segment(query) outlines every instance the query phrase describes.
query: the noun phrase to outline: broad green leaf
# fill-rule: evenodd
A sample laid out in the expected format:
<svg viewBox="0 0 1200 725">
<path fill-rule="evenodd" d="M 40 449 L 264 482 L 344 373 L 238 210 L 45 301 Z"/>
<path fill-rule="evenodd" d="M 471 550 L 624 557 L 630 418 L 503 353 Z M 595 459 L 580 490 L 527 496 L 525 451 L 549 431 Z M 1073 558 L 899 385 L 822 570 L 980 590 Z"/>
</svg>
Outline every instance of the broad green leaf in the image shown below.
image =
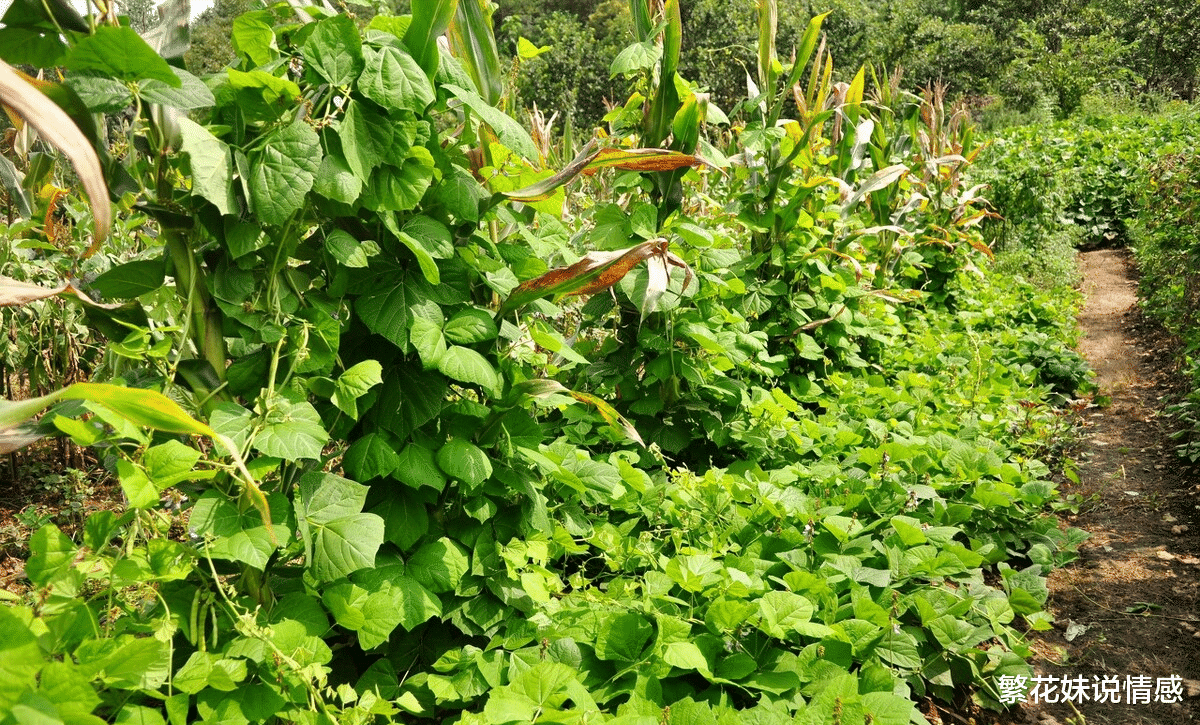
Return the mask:
<svg viewBox="0 0 1200 725">
<path fill-rule="evenodd" d="M 340 14 L 317 21 L 315 28 L 310 34 L 301 49 L 304 58 L 325 80 L 337 87 L 346 87 L 358 78 L 364 68 L 364 61 L 361 38 L 355 25 L 348 15 Z"/>
<path fill-rule="evenodd" d="M 367 188 L 368 195 L 364 199 L 364 203 L 373 210 L 402 212 L 411 210 L 419 205 L 426 191 L 434 180 L 435 168 L 433 159 L 428 150 L 423 147 L 413 147 L 400 168 L 389 164 L 378 167 L 371 175 Z M 427 249 L 434 248 L 422 240 L 418 240 L 422 247 Z"/>
<path fill-rule="evenodd" d="M 472 349 L 458 346 L 451 346 L 440 357 L 436 363 L 438 370 L 453 380 L 478 385 L 491 395 L 499 395 L 501 391 L 501 379 L 493 366 L 479 353 Z"/>
<path fill-rule="evenodd" d="M 424 503 L 401 491 L 391 492 L 382 502 L 371 508 L 370 512 L 381 517 L 385 525 L 385 538 L 404 551 L 410 548 L 428 533 L 430 525 L 429 516 Z"/>
<path fill-rule="evenodd" d="M 687 670 L 696 670 L 706 675 L 712 674 L 707 660 L 699 648 L 691 642 L 673 642 L 666 645 L 663 655 L 663 659 L 667 664 Z"/>
<path fill-rule="evenodd" d="M 367 487 L 351 480 L 325 473 L 314 471 L 304 474 L 299 480 L 299 491 L 304 504 L 298 511 L 308 522 L 315 524 L 324 524 L 359 513 L 366 499 Z"/>
<path fill-rule="evenodd" d="M 47 524 L 30 536 L 29 545 L 31 555 L 25 564 L 25 574 L 36 587 L 47 587 L 62 574 L 70 570 L 72 562 L 77 552 L 77 547 L 53 524 Z"/>
<path fill-rule="evenodd" d="M 346 267 L 355 268 L 367 267 L 370 259 L 380 253 L 379 245 L 372 240 L 359 241 L 355 239 L 348 233 L 340 229 L 334 229 L 325 237 L 325 247 L 336 260 Z"/>
<path fill-rule="evenodd" d="M 374 386 L 382 383 L 382 367 L 376 360 L 365 360 L 344 371 L 336 381 L 335 388 L 331 401 L 341 410 L 354 419 L 358 418 L 357 400 L 366 394 L 368 390 Z"/>
<path fill-rule="evenodd" d="M 234 19 L 231 30 L 231 41 L 233 49 L 242 57 L 247 58 L 255 66 L 263 66 L 274 60 L 278 53 L 274 31 L 272 27 L 272 17 L 269 11 L 258 10 L 241 14 Z"/>
<path fill-rule="evenodd" d="M 409 306 L 418 299 L 408 285 L 404 277 L 398 274 L 381 275 L 371 282 L 355 302 L 355 310 L 359 317 L 370 331 L 383 336 L 403 351 L 408 348 L 409 334 L 412 318 Z"/>
<path fill-rule="evenodd" d="M 305 546 L 309 569 L 319 581 L 332 581 L 373 565 L 376 552 L 384 540 L 384 520 L 372 513 L 359 513 L 365 500 L 367 488 L 350 480 L 324 473 L 311 472 L 301 477 L 297 511 L 298 523 Z"/>
<path fill-rule="evenodd" d="M 95 29 L 94 34 L 83 37 L 67 55 L 64 64 L 69 70 L 105 76 L 128 82 L 135 82 L 146 79 L 154 79 L 162 82 L 173 88 L 181 88 L 182 82 L 165 60 L 146 43 L 131 27 L 103 25 Z"/>
<path fill-rule="evenodd" d="M 393 433 L 401 440 L 407 439 L 415 430 L 434 418 L 441 412 L 448 389 L 447 380 L 439 373 L 421 370 L 420 366 L 413 363 L 403 363 L 385 373 L 383 388 L 373 410 L 375 419 L 379 426 Z"/>
<path fill-rule="evenodd" d="M 314 180 L 313 191 L 319 195 L 339 203 L 356 205 L 361 194 L 365 182 L 349 168 L 347 161 L 338 154 L 332 152 L 324 155 Z"/>
<path fill-rule="evenodd" d="M 397 464 L 393 469 L 393 477 L 411 487 L 418 488 L 425 486 L 440 492 L 445 488 L 446 480 L 441 470 L 436 464 L 434 451 L 415 443 L 410 443 L 400 452 Z"/>
<path fill-rule="evenodd" d="M 457 98 L 493 130 L 501 144 L 516 152 L 530 162 L 537 162 L 539 155 L 528 132 L 519 124 L 501 111 L 490 105 L 479 94 L 452 84 L 442 86 Z"/>
<path fill-rule="evenodd" d="M 658 65 L 662 57 L 662 47 L 656 43 L 651 41 L 645 41 L 631 44 L 622 50 L 610 64 L 610 78 L 619 75 L 629 77 L 643 71 L 649 71 Z"/>
<path fill-rule="evenodd" d="M 466 345 L 495 339 L 498 331 L 492 316 L 487 311 L 477 308 L 470 308 L 459 311 L 444 324 L 443 331 L 446 338 L 454 343 Z"/>
<path fill-rule="evenodd" d="M 404 619 L 402 591 L 390 582 L 381 579 L 369 583 L 375 585 L 368 589 L 350 582 L 336 584 L 325 590 L 322 600 L 339 625 L 358 632 L 360 646 L 364 649 L 371 649 L 386 641 L 391 633 Z"/>
<path fill-rule="evenodd" d="M 313 153 L 320 143 L 317 135 L 307 123 L 300 120 L 270 134 L 261 148 L 250 156 L 251 166 L 250 192 L 255 209 L 265 224 L 282 225 L 303 205 L 305 196 L 312 187 L 320 162 L 320 154 Z"/>
<path fill-rule="evenodd" d="M 435 594 L 453 591 L 470 568 L 468 553 L 466 549 L 456 542 L 443 536 L 436 541 L 429 542 L 418 549 L 406 562 L 406 571 L 421 584 Z"/>
<path fill-rule="evenodd" d="M 402 232 L 418 240 L 424 248 L 428 250 L 432 256 L 438 259 L 447 259 L 454 256 L 453 236 L 450 230 L 442 223 L 425 215 L 416 215 L 407 221 L 402 228 Z"/>
<path fill-rule="evenodd" d="M 596 656 L 602 660 L 632 663 L 640 660 L 654 632 L 652 624 L 643 617 L 633 612 L 612 616 L 605 621 L 597 634 L 595 648 Z"/>
<path fill-rule="evenodd" d="M 344 454 L 342 464 L 345 471 L 354 479 L 364 481 L 391 475 L 401 465 L 401 460 L 388 437 L 382 433 L 370 433 L 355 441 Z"/>
<path fill-rule="evenodd" d="M 196 110 L 213 107 L 217 102 L 212 92 L 202 80 L 185 70 L 172 67 L 173 72 L 181 79 L 181 86 L 175 87 L 161 81 L 152 79 L 144 81 L 140 86 L 139 91 L 143 101 L 181 110 Z"/>
<path fill-rule="evenodd" d="M 442 329 L 440 325 L 423 317 L 416 317 L 413 321 L 412 328 L 410 332 L 410 342 L 418 354 L 425 369 L 434 369 L 447 349 Z"/>
<path fill-rule="evenodd" d="M 0 610 L 0 708 L 11 712 L 11 707 L 24 692 L 36 686 L 36 678 L 44 660 L 35 635 L 16 613 L 20 610 L 4 605 Z"/>
<path fill-rule="evenodd" d="M 490 197 L 485 189 L 468 171 L 457 166 L 452 166 L 449 174 L 430 192 L 431 199 L 442 205 L 459 220 L 477 222 L 480 218 L 480 206 Z"/>
<path fill-rule="evenodd" d="M 767 593 L 758 601 L 759 613 L 761 617 L 759 628 L 770 636 L 785 640 L 796 629 L 796 625 L 808 622 L 811 618 L 815 608 L 807 598 L 791 592 L 773 591 Z"/>
<path fill-rule="evenodd" d="M 365 66 L 358 80 L 358 89 L 368 98 L 386 109 L 405 109 L 420 114 L 435 100 L 431 79 L 419 65 L 404 50 L 391 46 L 380 48 L 367 47 L 363 50 Z"/>
<path fill-rule="evenodd" d="M 69 84 L 89 110 L 95 113 L 114 113 L 124 110 L 132 101 L 132 93 L 129 87 L 123 82 L 110 78 L 86 76 L 79 75 L 71 77 Z M 167 87 L 162 82 L 158 81 L 160 85 Z"/>
<path fill-rule="evenodd" d="M 153 446 L 146 450 L 142 462 L 147 473 L 158 489 L 162 490 L 194 478 L 193 469 L 201 457 L 201 452 L 178 441 L 172 440 L 165 443 Z"/>
<path fill-rule="evenodd" d="M 252 508 L 243 508 L 223 493 L 211 490 L 204 493 L 196 502 L 191 511 L 189 525 L 196 534 L 211 538 L 206 547 L 207 554 L 215 558 L 238 561 L 260 570 L 264 570 L 272 553 L 279 547 L 277 541 L 289 541 L 291 533 L 287 524 L 290 505 L 286 497 L 278 493 L 265 494 L 272 517 L 273 532 L 265 526 L 258 511 Z"/>
<path fill-rule="evenodd" d="M 206 128 L 185 117 L 180 117 L 178 121 L 180 128 L 182 151 L 188 155 L 192 178 L 192 191 L 215 205 L 222 215 L 231 214 L 237 209 L 233 190 L 232 173 L 232 155 L 228 146 L 217 138 Z"/>
<path fill-rule="evenodd" d="M 156 689 L 165 682 L 170 673 L 170 652 L 166 644 L 152 637 L 136 638 L 130 638 L 113 651 L 99 663 L 102 672 L 101 679 L 105 684 L 122 689 Z"/>
<path fill-rule="evenodd" d="M 163 258 L 130 261 L 113 267 L 96 278 L 92 283 L 92 287 L 104 297 L 109 298 L 130 299 L 159 288 L 163 283 L 165 275 L 165 262 Z"/>
<path fill-rule="evenodd" d="M 236 89 L 253 89 L 262 91 L 262 98 L 269 103 L 291 102 L 300 97 L 301 93 L 298 85 L 289 79 L 281 78 L 261 70 L 254 70 L 247 72 L 240 71 L 234 68 L 227 68 L 226 73 L 229 79 L 230 87 Z"/>
<path fill-rule="evenodd" d="M 254 439 L 253 448 L 266 455 L 290 461 L 302 459 L 320 459 L 324 445 L 329 442 L 329 436 L 316 409 L 306 401 L 295 402 L 278 396 L 269 402 L 268 409 L 263 426 Z"/>
<path fill-rule="evenodd" d="M 477 488 L 492 475 L 493 470 L 491 462 L 484 451 L 470 442 L 457 438 L 452 438 L 438 450 L 436 458 L 438 466 L 448 475 L 463 482 L 469 490 Z"/>
<path fill-rule="evenodd" d="M 394 156 L 393 146 L 396 142 L 395 124 L 386 117 L 371 109 L 365 104 L 352 100 L 348 104 L 344 115 L 340 123 L 338 136 L 349 168 L 365 183 L 371 178 L 371 173 L 375 168 Z"/>
</svg>

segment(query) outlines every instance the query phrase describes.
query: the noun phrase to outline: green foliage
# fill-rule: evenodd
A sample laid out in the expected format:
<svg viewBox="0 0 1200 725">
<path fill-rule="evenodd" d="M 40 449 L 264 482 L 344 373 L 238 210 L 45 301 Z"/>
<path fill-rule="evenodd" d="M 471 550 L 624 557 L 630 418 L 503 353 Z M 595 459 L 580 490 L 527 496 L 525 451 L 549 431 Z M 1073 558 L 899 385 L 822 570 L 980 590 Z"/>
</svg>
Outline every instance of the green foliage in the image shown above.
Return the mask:
<svg viewBox="0 0 1200 725">
<path fill-rule="evenodd" d="M 31 593 L 0 609 L 0 707 L 48 721 L 306 723 L 418 718 L 461 723 L 562 722 L 833 721 L 837 715 L 898 725 L 920 717 L 913 700 L 971 693 L 982 706 L 998 707 L 997 677 L 1030 673 L 1023 630 L 1047 627 L 1045 575 L 1072 558 L 1083 534 L 1057 525 L 1050 465 L 1071 425 L 1055 406 L 1086 383 L 1084 364 L 1068 347 L 1073 300 L 982 269 L 989 254 L 976 228 L 986 214 L 964 171 L 977 150 L 967 119 L 933 89 L 920 98 L 858 73 L 838 87 L 815 20 L 805 19 L 796 62 L 787 59 L 767 4 L 756 33 L 757 97 L 740 104 L 748 120 L 718 146 L 704 141 L 704 96 L 677 74 L 684 41 L 670 2 L 659 19 L 645 2 L 633 4 L 637 46 L 621 60 L 638 93 L 610 119 L 622 146 L 661 143 L 674 153 L 588 155 L 568 174 L 541 167 L 544 147 L 501 109 L 486 12 L 457 18 L 455 54 L 431 52 L 430 36 L 450 12 L 440 3 L 414 3 L 414 18 L 377 15 L 363 28 L 336 14 L 301 23 L 286 4 L 242 14 L 230 23 L 236 58 L 197 86 L 178 70 L 179 92 L 146 97 L 171 79 L 113 26 L 66 39 L 91 75 L 70 75 L 89 114 L 118 111 L 112 167 L 132 181 L 123 207 L 150 215 L 153 233 L 113 250 L 90 292 L 124 301 L 92 324 L 125 331 L 105 355 L 145 366 L 138 383 L 171 395 L 93 383 L 87 408 L 56 412 L 55 428 L 102 451 L 130 501 L 129 513 L 95 513 L 75 539 L 48 525 L 29 541 Z M 134 48 L 97 59 L 84 51 L 107 37 Z M 156 103 L 189 113 L 175 128 Z M 5 409 L 23 419 L 46 400 Z M 219 441 L 214 448 L 191 447 L 192 433 Z"/>
</svg>

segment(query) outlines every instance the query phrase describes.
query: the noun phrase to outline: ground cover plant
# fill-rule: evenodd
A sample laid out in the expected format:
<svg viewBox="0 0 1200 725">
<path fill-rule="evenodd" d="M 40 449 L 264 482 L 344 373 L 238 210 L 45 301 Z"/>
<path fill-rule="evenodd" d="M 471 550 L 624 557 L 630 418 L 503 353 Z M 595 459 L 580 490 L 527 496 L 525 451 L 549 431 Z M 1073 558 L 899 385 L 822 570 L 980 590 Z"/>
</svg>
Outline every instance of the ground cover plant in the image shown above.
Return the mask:
<svg viewBox="0 0 1200 725">
<path fill-rule="evenodd" d="M 1054 467 L 1072 424 L 1066 404 L 1086 382 L 1086 368 L 1070 348 L 1073 298 L 995 272 L 978 227 L 988 214 L 966 170 L 978 151 L 968 122 L 934 87 L 915 95 L 865 69 L 836 85 L 818 16 L 807 25 L 794 54 L 776 49 L 777 7 L 761 3 L 754 95 L 731 110 L 734 125 L 680 74 L 680 5 L 632 0 L 635 38 L 612 64 L 633 93 L 590 144 L 574 150 L 506 115 L 508 72 L 484 6 L 474 1 L 423 0 L 406 16 L 355 17 L 279 4 L 234 19 L 235 64 L 203 80 L 171 63 L 184 49 L 107 19 L 19 0 L 3 21 L 37 43 L 0 45 L 7 60 L 66 70 L 48 89 L 96 143 L 119 218 L 110 243 L 81 200 L 56 255 L 28 242 L 2 261 L 13 301 L 79 311 L 102 343 L 84 381 L 0 407 L 3 441 L 13 446 L 53 432 L 92 449 L 127 498 L 127 511 L 95 513 L 74 530 L 47 524 L 29 539 L 28 588 L 0 607 L 0 711 L 4 722 L 195 722 L 920 722 L 923 698 L 1003 706 L 1000 677 L 1030 676 L 1024 631 L 1047 627 L 1045 574 L 1073 558 L 1081 533 L 1058 526 Z M 7 198 L 33 220 L 8 229 L 41 240 L 56 202 L 28 192 L 70 173 L 44 148 L 44 160 L 17 156 Z"/>
</svg>

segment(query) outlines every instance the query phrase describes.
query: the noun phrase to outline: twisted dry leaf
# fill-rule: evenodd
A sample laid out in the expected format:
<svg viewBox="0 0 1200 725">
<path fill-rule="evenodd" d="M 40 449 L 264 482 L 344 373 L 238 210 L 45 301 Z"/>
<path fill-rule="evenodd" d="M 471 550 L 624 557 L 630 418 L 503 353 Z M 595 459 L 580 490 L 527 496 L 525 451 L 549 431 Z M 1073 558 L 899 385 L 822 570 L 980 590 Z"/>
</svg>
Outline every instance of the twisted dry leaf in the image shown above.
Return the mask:
<svg viewBox="0 0 1200 725">
<path fill-rule="evenodd" d="M 21 78 L 13 68 L 0 60 L 0 101 L 31 125 L 47 142 L 60 149 L 72 163 L 92 206 L 94 218 L 95 245 L 107 237 L 112 225 L 112 213 L 102 169 L 98 156 L 87 139 L 64 111 L 32 85 Z"/>
</svg>

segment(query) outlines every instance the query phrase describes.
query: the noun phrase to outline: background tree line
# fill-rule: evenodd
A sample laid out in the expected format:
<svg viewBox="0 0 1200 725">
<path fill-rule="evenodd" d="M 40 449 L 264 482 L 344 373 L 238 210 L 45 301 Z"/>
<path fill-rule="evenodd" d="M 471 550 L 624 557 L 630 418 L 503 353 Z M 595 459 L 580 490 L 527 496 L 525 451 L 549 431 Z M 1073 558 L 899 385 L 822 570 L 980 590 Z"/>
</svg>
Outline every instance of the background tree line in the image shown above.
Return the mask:
<svg viewBox="0 0 1200 725">
<path fill-rule="evenodd" d="M 785 58 L 814 14 L 832 11 L 825 23 L 826 41 L 842 74 L 851 74 L 867 63 L 883 74 L 901 68 L 908 88 L 940 81 L 947 83 L 951 97 L 967 97 L 1002 120 L 1037 115 L 1067 117 L 1079 109 L 1086 94 L 1097 91 L 1141 98 L 1195 98 L 1200 67 L 1200 3 L 1190 0 L 999 0 L 780 0 L 778 47 Z M 506 0 L 492 7 L 501 51 L 514 60 L 519 37 L 551 50 L 514 65 L 516 103 L 588 125 L 598 123 L 610 106 L 624 102 L 630 90 L 622 78 L 609 78 L 612 59 L 634 39 L 626 0 Z M 682 7 L 684 25 L 682 75 L 712 93 L 713 100 L 728 112 L 746 93 L 747 70 L 754 68 L 758 15 L 753 1 L 688 0 Z M 259 0 L 219 0 L 192 25 L 191 69 L 210 72 L 234 57 L 228 38 L 232 18 Z M 408 0 L 381 0 L 389 11 L 403 12 Z M 349 4 L 351 12 L 370 18 L 373 8 Z"/>
</svg>

